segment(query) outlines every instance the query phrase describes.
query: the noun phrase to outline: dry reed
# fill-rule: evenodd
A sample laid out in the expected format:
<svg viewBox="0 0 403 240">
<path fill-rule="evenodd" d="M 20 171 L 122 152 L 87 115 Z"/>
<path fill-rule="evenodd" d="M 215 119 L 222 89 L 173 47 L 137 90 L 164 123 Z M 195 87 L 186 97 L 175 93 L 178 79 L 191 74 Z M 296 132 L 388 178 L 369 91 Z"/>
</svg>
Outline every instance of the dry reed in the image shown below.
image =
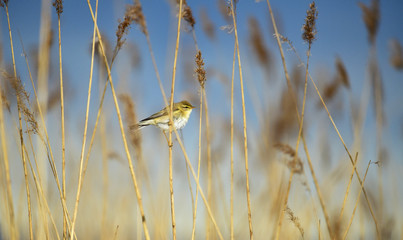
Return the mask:
<svg viewBox="0 0 403 240">
<path fill-rule="evenodd" d="M 360 190 L 358 194 L 354 209 L 348 225 L 343 235 L 343 240 L 346 239 L 348 232 L 352 223 L 353 219 L 355 215 L 356 210 L 360 199 L 361 193 L 362 192 L 361 189 L 364 190 L 363 185 L 365 181 L 371 161 L 369 161 L 368 165 L 365 172 L 363 180 L 360 184 Z"/>
<path fill-rule="evenodd" d="M 231 173 L 230 182 L 230 239 L 233 240 L 234 238 L 234 145 L 234 92 L 234 76 L 236 56 L 236 48 L 237 44 L 235 42 L 234 45 L 234 49 L 232 67 L 231 88 L 231 110 L 230 131 L 230 169 Z"/>
<path fill-rule="evenodd" d="M 206 79 L 206 73 L 204 67 L 204 62 L 201 55 L 201 51 L 198 51 L 195 57 L 196 68 L 194 72 L 196 73 L 198 82 L 199 82 L 200 88 L 200 105 L 199 109 L 200 114 L 199 125 L 199 134 L 198 155 L 197 181 L 198 180 L 199 182 L 200 176 L 201 154 L 202 150 L 201 148 L 202 140 L 202 127 L 203 105 L 203 98 L 204 86 Z M 198 196 L 198 189 L 196 189 L 196 193 L 193 214 L 192 236 L 192 240 L 195 239 L 196 221 L 197 210 Z"/>
<path fill-rule="evenodd" d="M 200 11 L 200 15 L 201 23 L 204 33 L 212 40 L 214 40 L 216 36 L 214 23 L 211 20 L 208 15 L 206 8 L 202 8 Z"/>
<path fill-rule="evenodd" d="M 243 123 L 244 145 L 244 158 L 245 164 L 246 186 L 247 203 L 248 213 L 248 217 L 249 227 L 250 239 L 252 240 L 253 238 L 252 214 L 251 209 L 250 188 L 249 183 L 249 172 L 248 157 L 247 134 L 246 112 L 244 92 L 243 79 L 240 54 L 239 46 L 238 33 L 237 28 L 235 11 L 236 5 L 236 1 L 231 0 L 230 5 L 231 13 L 233 21 L 235 38 L 237 53 L 239 71 L 241 90 L 242 107 Z"/>
<path fill-rule="evenodd" d="M 298 119 L 300 122 L 300 117 L 299 115 L 297 102 L 295 93 L 292 86 L 286 65 L 285 60 L 284 54 L 280 39 L 280 35 L 278 32 L 276 23 L 269 0 L 267 0 L 267 3 L 269 10 L 270 15 L 275 33 L 275 35 L 280 52 L 283 66 L 287 84 L 288 91 L 290 92 L 291 98 L 293 100 L 295 107 Z M 320 202 L 325 218 L 328 230 L 330 236 L 332 236 L 329 218 L 323 199 L 318 183 L 312 164 L 310 156 L 308 150 L 303 132 L 301 132 L 301 136 L 303 141 L 304 148 L 310 170 Z M 292 180 L 292 174 L 289 179 Z M 287 42 L 292 46 L 290 41 Z M 282 38 L 283 40 L 287 40 L 286 38 Z M 293 48 L 294 52 L 296 50 Z M 301 64 L 303 62 L 300 60 Z M 308 74 L 310 77 L 309 73 Z"/>
<path fill-rule="evenodd" d="M 8 217 L 9 217 L 8 222 L 9 220 L 10 233 L 9 237 L 12 239 L 18 239 L 15 218 L 13 199 L 11 184 L 10 170 L 9 163 L 8 151 L 4 121 L 3 104 L 3 98 L 0 98 L 0 132 L 1 138 L 4 167 L 4 171 L 6 176 L 7 200 L 7 208 L 9 212 Z M 0 92 L 1 90 L 1 84 L 0 86 Z"/>
<path fill-rule="evenodd" d="M 94 26 L 91 47 L 91 83 L 94 60 L 98 61 L 99 78 L 108 81 L 100 81 L 99 101 L 93 110 L 89 102 L 94 95 L 88 91 L 84 133 L 79 165 L 69 161 L 77 149 L 69 144 L 72 135 L 64 133 L 64 103 L 70 102 L 66 95 L 67 70 L 62 68 L 61 22 L 62 0 L 55 0 L 53 4 L 58 14 L 59 50 L 59 76 L 55 75 L 50 57 L 52 40 L 45 9 L 42 16 L 42 35 L 34 73 L 38 68 L 39 95 L 33 80 L 30 76 L 34 96 L 31 100 L 23 82 L 25 77 L 5 76 L 0 83 L 0 127 L 1 147 L 0 182 L 3 205 L 0 205 L 1 237 L 16 239 L 23 237 L 29 238 L 68 239 L 93 237 L 117 239 L 130 236 L 166 238 L 172 232 L 173 239 L 186 237 L 196 239 L 203 236 L 207 239 L 240 238 L 258 238 L 270 236 L 280 238 L 323 238 L 323 219 L 331 239 L 340 239 L 345 235 L 367 237 L 367 223 L 374 222 L 378 238 L 393 238 L 400 233 L 393 221 L 399 219 L 387 214 L 386 195 L 390 187 L 383 188 L 383 181 L 389 181 L 381 174 L 388 167 L 386 163 L 391 147 L 383 144 L 387 110 L 384 106 L 384 89 L 382 80 L 380 58 L 378 62 L 375 44 L 379 20 L 379 1 L 373 1 L 372 6 L 359 3 L 367 26 L 370 45 L 367 85 L 362 92 L 361 106 L 355 103 L 355 92 L 349 78 L 350 65 L 345 65 L 338 56 L 334 62 L 334 73 L 319 89 L 309 72 L 311 43 L 316 39 L 315 23 L 305 23 L 303 37 L 308 45 L 307 60 L 303 63 L 289 40 L 279 35 L 269 1 L 267 3 L 283 65 L 287 89 L 263 81 L 267 77 L 282 73 L 271 67 L 274 60 L 269 50 L 270 45 L 263 38 L 267 29 L 261 28 L 255 18 L 242 23 L 238 21 L 234 2 L 219 1 L 227 29 L 235 35 L 231 83 L 225 66 L 204 66 L 204 60 L 225 58 L 229 61 L 227 49 L 215 52 L 203 51 L 203 58 L 196 39 L 210 13 L 200 11 L 201 25 L 198 29 L 192 10 L 185 0 L 177 0 L 179 7 L 175 9 L 175 32 L 170 31 L 169 37 L 176 36 L 175 58 L 167 63 L 174 64 L 171 82 L 171 97 L 167 99 L 159 74 L 150 39 L 143 10 L 139 0 L 127 6 L 124 18 L 119 23 L 115 48 L 108 49 L 105 36 L 101 36 L 97 18 L 98 8 L 94 13 L 88 0 Z M 173 145 L 179 144 L 185 160 L 192 206 L 191 215 L 183 195 L 187 190 L 175 191 L 176 209 L 174 202 L 174 186 L 182 186 L 185 175 L 173 180 L 176 170 L 172 165 L 173 152 L 169 155 L 169 169 L 171 213 L 169 217 L 168 193 L 154 187 L 154 165 L 149 176 L 147 167 L 157 163 L 146 161 L 155 155 L 143 154 L 141 132 L 127 131 L 131 124 L 137 122 L 134 102 L 128 93 L 115 92 L 110 71 L 121 49 L 127 50 L 125 57 L 114 70 L 118 73 L 129 68 L 141 71 L 126 38 L 133 22 L 146 38 L 151 58 L 165 106 L 171 106 L 176 92 L 183 91 L 184 98 L 200 104 L 198 147 L 197 168 L 193 168 L 190 157 L 196 148 L 190 145 L 189 157 L 183 144 L 190 144 L 171 127 L 166 151 L 175 151 Z M 378 178 L 374 184 L 364 186 L 365 181 L 373 181 L 373 176 L 367 176 L 369 165 L 362 181 L 358 173 L 358 153 L 353 160 L 344 138 L 350 139 L 345 129 L 340 128 L 333 118 L 340 120 L 341 111 L 330 114 L 328 107 L 345 102 L 341 94 L 347 88 L 352 113 L 353 133 L 351 151 L 358 152 L 366 158 L 372 154 L 361 147 L 367 104 L 372 98 L 376 123 L 377 164 Z M 343 158 L 326 130 L 321 134 L 311 159 L 307 143 L 315 143 L 310 122 L 319 115 L 324 117 L 317 128 L 328 126 L 334 129 L 351 162 L 352 169 L 346 172 L 342 161 L 334 167 L 334 158 Z M 181 60 L 176 54 L 194 56 L 186 45 L 192 34 L 196 51 L 196 73 L 180 77 L 199 80 L 198 85 L 181 85 L 176 67 L 177 61 L 192 62 L 189 57 Z M 128 165 L 137 199 L 137 208 L 132 206 L 132 198 L 124 199 L 130 194 L 121 194 L 123 188 L 114 188 L 116 178 L 108 175 L 112 168 Z M 280 40 L 287 42 L 301 64 L 295 64 L 289 77 Z M 391 44 L 390 64 L 399 71 L 401 45 L 396 40 Z M 111 88 L 110 98 L 114 101 L 117 118 L 108 118 L 108 84 Z M 211 96 L 224 89 L 223 99 L 207 101 L 207 86 L 212 87 Z M 100 169 L 89 166 L 89 157 L 102 159 L 102 174 L 97 174 Z M 109 144 L 117 136 L 113 129 L 119 123 L 123 145 Z M 250 43 L 251 54 L 245 54 L 242 59 L 252 60 L 241 66 L 240 51 Z M 46 120 L 56 119 L 57 133 L 47 132 Z M 94 195 L 98 200 L 88 206 L 87 186 L 93 194 L 102 189 L 102 194 Z M 26 155 L 15 176 L 15 164 L 11 160 Z M 95 221 L 87 223 L 87 217 L 95 209 L 100 210 Z M 236 56 L 240 77 L 240 85 L 234 84 Z M 311 105 L 316 99 L 311 99 L 314 93 L 319 97 L 320 112 Z M 242 41 L 241 23 L 251 30 Z M 343 199 L 330 197 L 335 193 L 346 188 Z M 252 161 L 250 167 L 253 192 L 249 188 L 249 173 L 248 156 Z M 72 219 L 67 208 L 66 199 L 74 205 Z M 349 223 L 345 216 L 351 207 L 356 203 Z M 83 234 L 82 228 L 100 229 L 96 235 L 89 231 Z M 86 134 L 88 127 L 94 127 L 89 144 Z M 146 222 L 142 201 L 151 213 Z M 145 186 L 149 195 L 143 200 L 140 193 Z M 354 175 L 358 178 L 359 188 L 352 188 Z M 283 153 L 280 164 L 273 148 Z M 314 10 L 308 14 L 307 20 L 317 18 Z M 70 180 L 70 173 L 79 172 L 78 179 Z M 60 103 L 61 119 L 54 116 Z M 181 30 L 190 30 L 190 36 L 181 36 Z M 93 123 L 89 111 L 98 111 Z M 154 209 L 159 204 L 163 207 L 159 216 Z M 136 106 L 142 104 L 140 95 L 136 95 Z M 127 160 L 115 146 L 124 148 Z M 263 188 L 255 187 L 261 175 Z M 209 29 L 204 31 L 207 38 L 213 40 Z M 198 206 L 199 194 L 206 206 Z M 245 172 L 237 166 L 238 160 L 241 165 L 245 162 Z M 192 186 L 195 182 L 197 195 L 194 199 Z M 217 32 L 215 45 L 220 44 L 221 38 Z M 308 166 L 312 177 L 308 179 L 305 171 Z M 115 201 L 111 197 L 117 198 L 116 204 L 123 203 L 117 212 Z M 304 148 L 304 154 L 298 150 L 301 140 Z M 26 54 L 23 50 L 29 74 L 31 74 Z M 42 158 L 48 161 L 44 168 L 40 162 Z M 121 117 L 118 103 L 124 104 Z M 52 151 L 51 146 L 61 147 L 60 151 Z M 267 98 L 266 90 L 276 91 Z M 230 158 L 229 167 L 224 162 L 226 156 Z M 244 106 L 251 99 L 252 109 Z M 50 82 L 58 76 L 60 84 Z M 359 201 L 364 206 L 356 213 Z M 261 66 L 267 66 L 261 71 L 253 72 Z M 191 64 L 184 64 L 184 68 L 192 69 Z M 210 21 L 210 28 L 219 23 Z M 63 172 L 59 182 L 58 169 Z M 316 188 L 311 191 L 309 180 Z M 323 213 L 317 212 L 318 202 Z M 242 116 L 236 117 L 242 106 Z M 241 94 L 234 94 L 238 86 Z M 150 222 L 154 228 L 148 233 Z M 0 0 L 0 6 L 9 3 Z M 305 82 L 301 71 L 305 69 Z M 101 134 L 96 135 L 99 124 Z M 173 53 L 173 47 L 168 47 L 168 51 Z M 246 197 L 241 194 L 246 187 Z M 206 42 L 199 42 L 204 49 Z M 47 177 L 44 169 L 52 174 Z M 16 92 L 17 98 L 13 97 L 11 92 Z M 84 185 L 87 167 L 89 171 Z M 362 190 L 365 198 L 359 198 Z M 210 85 L 205 85 L 208 76 Z M 228 199 L 225 190 L 230 190 Z M 230 99 L 231 111 L 227 107 Z M 18 204 L 15 210 L 13 200 Z"/>
<path fill-rule="evenodd" d="M 39 139 L 41 144 L 45 145 L 47 153 L 48 162 L 51 168 L 54 179 L 56 183 L 63 211 L 63 218 L 67 218 L 67 226 L 70 226 L 71 220 L 68 210 L 67 211 L 66 201 L 63 197 L 63 193 L 61 188 L 59 179 L 55 164 L 53 152 L 51 147 L 48 133 L 45 121 L 44 113 L 42 112 L 42 108 L 39 101 L 38 94 L 36 90 L 29 65 L 28 58 L 22 41 L 20 36 L 21 44 L 25 60 L 29 75 L 30 82 L 31 82 L 35 97 L 36 102 L 36 106 L 38 110 L 42 125 L 41 125 L 45 134 L 45 138 L 42 133 L 37 132 L 38 139 Z M 38 170 L 38 177 L 41 183 L 47 180 L 47 175 L 43 176 L 39 167 L 41 163 L 36 163 L 36 167 Z M 45 197 L 46 189 L 42 188 L 44 193 L 42 193 Z M 49 215 L 51 210 L 48 210 Z M 42 182 L 41 180 L 42 177 Z"/>
<path fill-rule="evenodd" d="M 59 57 L 59 62 L 60 84 L 60 98 L 61 116 L 61 120 L 62 142 L 62 185 L 63 197 L 66 201 L 66 180 L 65 157 L 65 128 L 64 105 L 64 97 L 63 82 L 62 61 L 62 57 L 61 34 L 61 24 L 60 17 L 63 11 L 63 4 L 62 0 L 56 0 L 52 3 L 55 8 L 58 16 L 58 35 Z M 63 223 L 63 237 L 67 239 L 67 222 L 66 218 L 64 218 Z"/>
<path fill-rule="evenodd" d="M 368 33 L 368 39 L 371 44 L 374 44 L 376 39 L 376 35 L 379 27 L 379 20 L 380 16 L 379 9 L 379 1 L 377 0 L 372 0 L 370 6 L 366 6 L 366 5 L 360 2 L 358 4 L 361 9 L 362 9 L 363 13 L 363 20 L 366 26 Z"/>
<path fill-rule="evenodd" d="M 394 68 L 398 70 L 402 70 L 403 68 L 403 48 L 396 38 L 390 41 L 390 53 L 391 51 L 390 58 L 390 63 Z"/>
<path fill-rule="evenodd" d="M 23 166 L 24 172 L 24 176 L 26 191 L 28 212 L 29 228 L 29 236 L 31 240 L 33 239 L 33 230 L 32 219 L 31 204 L 30 193 L 27 168 L 26 157 L 24 150 L 25 146 L 22 127 L 22 122 L 21 118 L 22 112 L 21 108 L 25 106 L 23 102 L 25 100 L 30 101 L 27 99 L 20 99 L 23 98 L 28 98 L 27 94 L 24 89 L 19 78 L 17 78 L 17 74 L 16 67 L 14 52 L 13 42 L 11 28 L 9 13 L 8 6 L 8 1 L 4 1 L 4 5 L 2 4 L 6 11 L 7 19 L 9 34 L 9 38 L 11 51 L 12 59 L 14 74 L 14 79 L 11 80 L 11 83 L 15 91 L 17 99 L 17 105 L 19 124 L 19 133 L 20 139 L 21 155 Z M 18 234 L 17 237 L 18 239 Z"/>
<path fill-rule="evenodd" d="M 121 134 L 124 145 L 125 150 L 133 183 L 137 198 L 137 203 L 139 207 L 142 222 L 145 236 L 146 239 L 150 239 L 149 234 L 144 213 L 143 205 L 140 191 L 139 190 L 130 155 L 126 138 L 124 131 L 123 125 L 120 112 L 114 87 L 111 75 L 111 71 L 106 59 L 105 51 L 102 42 L 100 33 L 95 16 L 90 3 L 89 0 L 87 2 L 94 24 L 94 28 L 98 37 L 100 41 L 100 46 L 104 60 L 109 82 L 111 87 L 112 93 L 113 98 L 118 117 Z"/>
<path fill-rule="evenodd" d="M 296 217 L 293 211 L 287 206 L 285 210 L 285 212 L 286 212 L 288 216 L 290 221 L 293 222 L 293 223 L 295 226 L 299 231 L 301 235 L 302 239 L 304 239 L 304 229 L 302 227 L 298 217 Z"/>
<path fill-rule="evenodd" d="M 270 69 L 267 67 L 271 65 L 271 56 L 266 45 L 265 46 L 265 41 L 262 35 L 262 31 L 255 17 L 250 17 L 248 21 L 250 32 L 249 42 L 254 52 L 258 59 L 258 61 L 264 69 Z"/>
</svg>

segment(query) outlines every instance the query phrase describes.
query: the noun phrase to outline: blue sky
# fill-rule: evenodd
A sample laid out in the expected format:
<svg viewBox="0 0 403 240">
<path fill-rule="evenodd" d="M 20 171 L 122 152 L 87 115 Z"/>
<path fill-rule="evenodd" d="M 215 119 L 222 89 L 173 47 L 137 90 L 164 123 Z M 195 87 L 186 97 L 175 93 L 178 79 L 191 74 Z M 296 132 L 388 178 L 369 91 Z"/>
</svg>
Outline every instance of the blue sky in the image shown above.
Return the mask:
<svg viewBox="0 0 403 240">
<path fill-rule="evenodd" d="M 318 35 L 312 47 L 311 70 L 312 75 L 323 70 L 331 74 L 334 74 L 334 63 L 336 56 L 340 57 L 347 69 L 352 85 L 352 92 L 356 100 L 360 99 L 363 83 L 368 76 L 367 71 L 369 48 L 365 26 L 362 20 L 362 12 L 358 5 L 358 1 L 317 1 L 319 15 L 317 23 Z M 84 114 L 90 66 L 90 44 L 93 26 L 88 7 L 87 1 L 64 1 L 64 11 L 62 15 L 62 42 L 64 73 L 74 96 L 66 106 L 69 115 L 74 119 Z M 387 121 L 384 140 L 401 144 L 403 113 L 402 102 L 403 74 L 390 66 L 389 61 L 390 52 L 389 45 L 393 37 L 403 44 L 403 32 L 401 28 L 403 21 L 403 2 L 396 0 L 380 1 L 381 17 L 377 39 L 377 54 L 385 90 L 385 110 Z M 231 73 L 234 36 L 218 28 L 228 24 L 219 12 L 217 0 L 206 1 L 188 1 L 196 20 L 196 34 L 207 68 L 216 67 L 229 76 Z M 145 39 L 137 26 L 133 26 L 127 36 L 127 41 L 137 44 L 141 57 L 140 69 L 128 69 L 124 66 L 127 59 L 124 48 L 118 57 L 113 74 L 115 82 L 120 83 L 122 76 L 118 74 L 123 72 L 128 74 L 129 84 L 117 85 L 118 91 L 131 93 L 135 101 L 142 101 L 138 109 L 139 115 L 144 117 L 161 108 L 163 104 L 155 76 Z M 238 28 L 241 44 L 240 48 L 244 69 L 245 80 L 260 84 L 264 81 L 262 73 L 252 55 L 248 42 L 248 18 L 253 15 L 258 21 L 266 43 L 274 58 L 275 68 L 269 77 L 275 79 L 275 86 L 285 87 L 284 77 L 276 43 L 271 30 L 271 23 L 266 2 L 244 1 L 238 2 Z M 168 0 L 160 1 L 142 1 L 143 8 L 158 66 L 167 92 L 169 88 L 172 71 L 173 53 L 176 35 L 176 19 L 174 9 Z M 38 45 L 41 5 L 40 1 L 20 0 L 10 1 L 9 8 L 15 48 L 18 72 L 29 89 L 27 71 L 18 37 L 20 32 L 27 52 Z M 301 29 L 310 1 L 275 1 L 271 2 L 281 33 L 292 41 L 300 55 L 304 58 L 307 46 L 301 39 Z M 115 33 L 119 20 L 123 17 L 125 5 L 131 1 L 99 1 L 99 27 L 113 45 L 115 42 Z M 180 99 L 185 91 L 198 92 L 187 84 L 183 71 L 183 62 L 193 60 L 194 48 L 191 34 L 183 31 L 181 37 L 181 53 L 178 62 L 176 101 Z M 211 104 L 211 111 L 228 113 L 228 101 L 223 94 L 224 90 L 217 78 L 208 79 L 207 90 Z M 216 41 L 210 41 L 203 32 L 200 25 L 200 8 L 206 8 L 210 19 L 215 23 Z M 1 22 L 3 53 L 6 64 L 11 63 L 7 31 L 7 23 L 3 9 L 1 9 Z M 373 111 L 370 105 L 367 119 L 368 135 L 374 136 L 375 128 Z M 251 123 L 256 123 L 256 115 L 253 111 L 251 99 L 247 92 L 246 100 L 249 111 L 248 118 Z M 57 42 L 56 11 L 52 8 L 52 28 L 55 33 L 53 41 Z M 347 139 L 350 130 L 348 120 L 338 122 Z M 52 46 L 53 67 L 57 69 L 57 43 Z M 296 59 L 291 52 L 287 50 L 286 55 L 289 70 Z M 94 110 L 98 103 L 95 97 L 91 106 Z M 109 97 L 107 108 L 113 109 L 112 101 Z M 52 81 L 58 81 L 56 70 Z M 196 117 L 190 123 L 197 127 Z M 362 1 L 369 6 L 371 1 Z M 95 110 L 90 113 L 95 117 Z M 191 53 L 186 59 L 187 51 Z M 398 156 L 403 152 L 397 150 Z M 260 97 L 265 94 L 260 91 Z M 91 1 L 94 6 L 96 1 Z"/>
</svg>

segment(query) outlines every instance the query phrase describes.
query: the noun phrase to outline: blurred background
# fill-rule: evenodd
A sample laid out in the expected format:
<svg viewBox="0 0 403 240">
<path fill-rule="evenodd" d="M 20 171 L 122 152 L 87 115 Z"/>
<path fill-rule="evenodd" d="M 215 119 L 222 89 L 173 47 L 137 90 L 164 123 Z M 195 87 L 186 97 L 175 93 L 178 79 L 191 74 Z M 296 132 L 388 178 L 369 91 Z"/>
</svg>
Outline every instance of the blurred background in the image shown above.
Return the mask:
<svg viewBox="0 0 403 240">
<path fill-rule="evenodd" d="M 275 236 L 288 186 L 291 185 L 279 239 L 329 239 L 327 220 L 336 237 L 342 239 L 360 193 L 360 185 L 354 174 L 343 217 L 338 218 L 353 169 L 350 159 L 310 79 L 308 80 L 303 135 L 330 220 L 325 219 L 307 160 L 307 154 L 301 140 L 297 154 L 303 166 L 301 171 L 295 172 L 291 165 L 293 158 L 285 149 L 289 146 L 295 150 L 299 127 L 294 104 L 288 88 L 267 1 L 239 1 L 236 5 L 237 27 L 244 88 L 248 141 L 250 192 L 253 228 L 256 239 L 269 239 Z M 398 0 L 385 1 L 317 1 L 316 39 L 311 45 L 309 71 L 352 157 L 357 156 L 357 170 L 363 180 L 368 163 L 371 159 L 365 183 L 368 201 L 361 194 L 347 239 L 376 239 L 375 219 L 381 239 L 400 239 L 403 235 L 401 176 L 403 172 L 403 31 L 403 2 Z M 200 183 L 211 207 L 224 238 L 230 237 L 230 144 L 231 88 L 235 39 L 232 16 L 228 14 L 229 2 L 222 0 L 190 1 L 186 3 L 191 10 L 196 23 L 194 27 L 182 20 L 176 75 L 174 102 L 186 99 L 196 107 L 181 135 L 192 166 L 197 172 L 199 143 L 200 99 L 201 89 L 195 73 L 196 39 L 205 63 L 206 76 L 202 130 Z M 163 134 L 158 128 L 148 127 L 134 134 L 128 130 L 131 124 L 160 110 L 165 106 L 156 76 L 147 40 L 140 26 L 133 23 L 124 38 L 125 42 L 116 56 L 111 72 L 143 201 L 151 239 L 172 239 L 168 168 L 168 147 Z M 75 229 L 78 239 L 131 239 L 144 237 L 135 194 L 111 90 L 108 84 L 100 120 L 82 188 Z M 20 0 L 7 3 L 14 50 L 17 75 L 29 96 L 29 107 L 37 121 L 41 122 L 29 71 L 36 86 L 58 174 L 62 172 L 62 144 L 59 71 L 58 15 L 50 0 L 36 1 Z M 64 1 L 60 21 L 65 115 L 66 203 L 68 211 L 73 215 L 79 174 L 91 65 L 92 40 L 94 25 L 87 1 Z M 7 76 L 13 74 L 13 64 L 6 11 L 4 6 L 1 11 L 1 83 L 6 145 L 10 171 L 5 168 L 5 156 L 1 154 L 0 239 L 11 239 L 10 201 L 7 186 L 11 187 L 16 228 L 20 239 L 29 239 L 26 186 L 21 155 L 16 94 Z M 28 179 L 31 197 L 34 239 L 56 239 L 56 232 L 49 219 L 52 214 L 59 236 L 63 234 L 63 215 L 58 188 L 49 163 L 49 148 L 24 124 L 24 139 L 27 143 L 27 154 L 34 166 L 28 169 Z M 310 1 L 270 1 L 279 33 L 290 42 L 283 42 L 285 61 L 301 112 L 304 93 L 305 69 L 308 45 L 301 37 Z M 170 96 L 178 20 L 178 5 L 176 1 L 141 1 L 151 46 L 166 94 Z M 242 103 L 238 63 L 235 59 L 234 86 L 234 239 L 245 239 L 249 236 L 244 155 Z M 195 181 L 189 172 L 179 143 L 174 140 L 173 175 L 177 232 L 178 239 L 191 239 L 193 213 L 192 208 L 196 190 Z M 130 1 L 99 1 L 98 22 L 110 64 L 116 42 L 116 32 Z M 96 52 L 89 110 L 86 156 L 97 117 L 98 108 L 107 76 L 103 60 Z M 196 239 L 218 239 L 217 233 L 209 218 L 204 204 L 199 194 L 196 224 Z M 44 210 L 44 201 L 40 196 L 34 173 L 41 176 L 49 211 Z M 367 201 L 371 203 L 375 215 L 370 213 Z M 43 125 L 39 122 L 39 132 L 44 133 Z M 27 142 L 32 134 L 32 148 Z M 288 178 L 293 170 L 292 185 Z M 6 181 L 7 171 L 12 183 Z M 95 12 L 95 1 L 90 2 Z M 33 163 L 36 155 L 38 166 Z"/>
</svg>

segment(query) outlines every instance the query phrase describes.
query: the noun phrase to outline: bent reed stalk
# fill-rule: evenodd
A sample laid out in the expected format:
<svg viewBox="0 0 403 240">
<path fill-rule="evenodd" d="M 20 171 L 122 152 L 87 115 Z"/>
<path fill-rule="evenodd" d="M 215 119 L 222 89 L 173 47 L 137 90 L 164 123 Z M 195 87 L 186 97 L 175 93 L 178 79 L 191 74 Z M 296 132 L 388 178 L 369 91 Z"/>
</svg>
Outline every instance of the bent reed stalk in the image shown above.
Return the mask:
<svg viewBox="0 0 403 240">
<path fill-rule="evenodd" d="M 124 131 L 122 119 L 114 87 L 110 69 L 109 64 L 108 64 L 102 39 L 94 14 L 92 7 L 89 0 L 86 1 L 88 5 L 94 25 L 95 30 L 98 37 L 101 51 L 101 54 L 104 59 L 105 65 L 107 72 L 108 77 L 108 81 L 111 87 L 112 94 L 117 115 L 121 132 L 122 139 L 124 144 L 125 151 L 128 162 L 131 175 L 134 187 L 136 193 L 137 201 L 140 210 L 141 216 L 145 237 L 147 240 L 150 239 L 148 228 L 146 222 L 142 200 L 141 194 L 139 190 L 135 174 L 134 169 L 129 151 L 127 142 L 126 137 Z"/>
<path fill-rule="evenodd" d="M 266 0 L 269 10 L 270 15 L 275 33 L 275 35 L 280 53 L 286 79 L 288 90 L 290 93 L 293 102 L 295 106 L 298 122 L 300 122 L 300 117 L 297 104 L 294 90 L 291 84 L 290 78 L 287 69 L 283 49 L 281 44 L 280 37 L 278 32 L 276 23 L 269 0 Z M 305 137 L 302 129 L 301 135 L 303 142 L 304 148 L 306 155 L 311 174 L 313 179 L 318 196 L 325 218 L 328 230 L 330 237 L 332 237 L 332 231 L 330 223 L 329 215 L 325 205 L 323 199 L 319 186 L 313 167 L 306 143 Z M 310 78 L 309 71 L 308 73 Z"/>
<path fill-rule="evenodd" d="M 170 105 L 168 113 L 169 113 L 169 135 L 168 139 L 169 155 L 169 177 L 170 191 L 171 213 L 172 229 L 173 239 L 175 240 L 176 238 L 175 214 L 174 204 L 173 181 L 172 158 L 172 150 L 173 144 L 172 140 L 173 118 L 173 112 L 174 96 L 175 84 L 176 70 L 177 58 L 179 46 L 180 35 L 180 31 L 182 15 L 182 8 L 183 0 L 180 0 L 179 7 L 177 34 L 175 50 L 174 56 L 174 60 L 172 76 L 171 88 Z"/>
<path fill-rule="evenodd" d="M 238 63 L 240 79 L 242 104 L 243 122 L 244 146 L 245 175 L 246 173 L 246 191 L 247 199 L 248 217 L 250 237 L 251 240 L 253 239 L 253 230 L 252 222 L 251 203 L 250 197 L 249 174 L 248 157 L 247 136 L 247 131 L 246 116 L 245 101 L 244 92 L 243 79 L 241 63 L 239 46 L 237 26 L 235 16 L 236 18 L 234 7 L 234 2 L 235 1 L 231 0 L 230 5 L 232 16 L 234 28 L 235 39 L 237 51 Z"/>
<path fill-rule="evenodd" d="M 17 109 L 18 113 L 19 131 L 20 143 L 22 163 L 23 164 L 26 195 L 27 199 L 28 214 L 29 230 L 29 235 L 31 240 L 33 239 L 33 233 L 32 218 L 31 207 L 30 190 L 29 185 L 27 168 L 26 157 L 24 150 L 25 146 L 24 141 L 22 127 L 22 119 L 21 108 L 22 100 L 20 94 L 21 93 L 16 92 L 17 100 Z M 8 2 L 5 2 L 5 7 L 7 18 L 8 27 L 9 33 L 9 38 L 12 58 L 14 74 L 14 78 L 13 81 L 17 81 L 18 80 L 17 75 L 15 59 L 14 52 L 13 41 L 12 37 L 10 19 L 9 17 Z M 16 236 L 18 239 L 18 232 Z"/>
</svg>

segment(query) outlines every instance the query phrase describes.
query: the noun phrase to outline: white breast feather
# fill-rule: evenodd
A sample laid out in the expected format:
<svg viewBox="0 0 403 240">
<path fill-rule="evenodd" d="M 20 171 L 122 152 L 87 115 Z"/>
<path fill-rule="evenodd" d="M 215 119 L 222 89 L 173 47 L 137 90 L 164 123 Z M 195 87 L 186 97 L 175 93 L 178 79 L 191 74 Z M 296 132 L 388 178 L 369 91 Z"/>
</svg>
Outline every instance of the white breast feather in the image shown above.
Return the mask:
<svg viewBox="0 0 403 240">
<path fill-rule="evenodd" d="M 187 119 L 185 118 L 180 118 L 176 120 L 174 124 L 174 127 L 177 129 L 181 129 L 186 125 L 187 121 Z"/>
</svg>

